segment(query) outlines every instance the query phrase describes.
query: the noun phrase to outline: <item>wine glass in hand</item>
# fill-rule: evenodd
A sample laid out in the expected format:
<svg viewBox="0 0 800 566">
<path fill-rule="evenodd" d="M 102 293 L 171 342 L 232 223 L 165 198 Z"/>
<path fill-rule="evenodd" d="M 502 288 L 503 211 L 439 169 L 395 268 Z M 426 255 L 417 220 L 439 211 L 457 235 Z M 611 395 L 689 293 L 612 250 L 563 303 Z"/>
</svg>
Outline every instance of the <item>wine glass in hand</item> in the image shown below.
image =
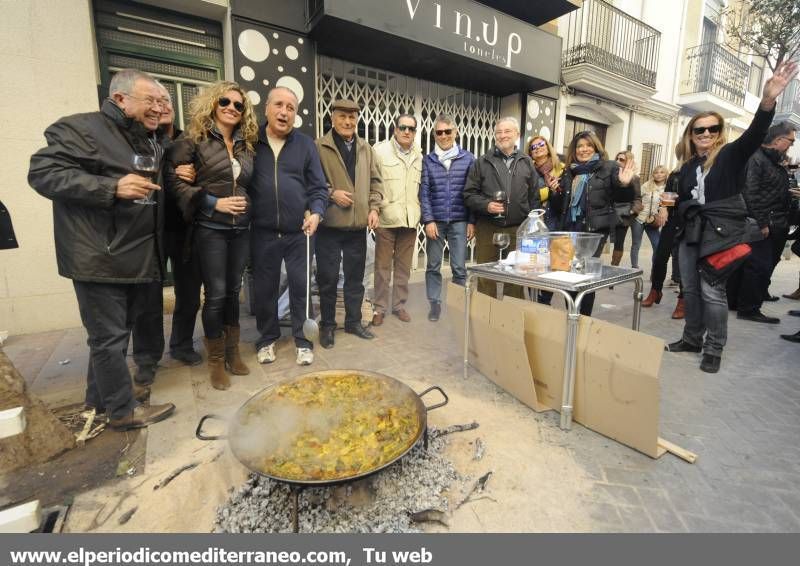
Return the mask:
<svg viewBox="0 0 800 566">
<path fill-rule="evenodd" d="M 503 250 L 509 247 L 510 243 L 510 235 L 506 233 L 493 233 L 493 245 L 498 249 L 499 253 L 499 261 L 502 261 L 502 254 Z"/>
<path fill-rule="evenodd" d="M 132 162 L 134 172 L 139 175 L 146 178 L 151 182 L 155 183 L 157 179 L 158 169 L 158 165 L 155 157 L 150 155 L 134 154 Z M 155 205 L 156 203 L 152 197 L 153 192 L 151 190 L 146 197 L 133 200 L 135 203 L 147 205 Z"/>
<path fill-rule="evenodd" d="M 493 193 L 493 199 L 495 202 L 502 203 L 505 211 L 506 192 L 501 190 Z M 504 211 L 495 215 L 494 218 L 499 219 L 503 219 L 505 216 Z"/>
</svg>

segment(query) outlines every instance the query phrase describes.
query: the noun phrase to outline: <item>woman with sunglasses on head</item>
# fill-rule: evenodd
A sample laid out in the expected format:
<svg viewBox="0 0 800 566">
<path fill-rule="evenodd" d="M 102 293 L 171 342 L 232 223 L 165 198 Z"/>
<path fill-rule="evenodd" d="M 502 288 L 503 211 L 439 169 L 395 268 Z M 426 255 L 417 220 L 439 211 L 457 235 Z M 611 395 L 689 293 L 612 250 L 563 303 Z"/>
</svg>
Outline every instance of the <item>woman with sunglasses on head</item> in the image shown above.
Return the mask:
<svg viewBox="0 0 800 566">
<path fill-rule="evenodd" d="M 730 248 L 720 246 L 714 233 L 730 235 L 721 243 L 731 247 L 748 240 L 746 228 L 747 209 L 741 194 L 741 181 L 748 159 L 760 146 L 772 121 L 777 99 L 797 73 L 797 64 L 788 62 L 778 66 L 774 74 L 764 85 L 760 105 L 748 129 L 735 141 L 726 144 L 725 121 L 717 112 L 703 112 L 694 116 L 686 126 L 682 139 L 684 161 L 680 169 L 678 188 L 678 212 L 683 222 L 683 229 L 678 238 L 680 242 L 679 263 L 686 304 L 684 332 L 681 339 L 666 346 L 667 352 L 703 352 L 700 369 L 711 374 L 719 371 L 723 349 L 726 343 L 728 307 L 724 279 L 713 284 L 702 277 L 699 272 L 700 261 L 705 257 Z"/>
<path fill-rule="evenodd" d="M 624 245 L 628 230 L 632 226 L 634 218 L 642 211 L 642 201 L 639 175 L 635 175 L 631 183 L 635 193 L 634 199 L 629 203 L 619 202 L 618 213 L 620 218 L 620 222 L 613 231 L 613 248 L 611 265 L 616 266 L 620 264 L 624 254 Z M 620 167 L 624 167 L 628 163 L 632 164 L 631 167 L 635 170 L 635 161 L 633 153 L 629 151 L 620 151 L 615 157 L 615 161 Z"/>
<path fill-rule="evenodd" d="M 550 209 L 549 202 L 550 192 L 558 189 L 561 176 L 564 172 L 565 166 L 560 160 L 555 150 L 548 140 L 538 135 L 530 138 L 527 143 L 528 153 L 533 161 L 535 167 L 541 178 L 542 185 L 539 189 L 542 206 L 546 209 L 545 222 L 550 230 L 555 229 L 557 218 Z"/>
<path fill-rule="evenodd" d="M 242 88 L 234 82 L 220 81 L 202 90 L 189 104 L 190 119 L 187 129 L 169 150 L 167 171 L 168 189 L 173 191 L 184 218 L 191 226 L 192 255 L 200 269 L 205 295 L 202 314 L 211 384 L 214 388 L 224 390 L 230 386 L 230 380 L 225 371 L 226 367 L 235 375 L 246 375 L 250 371 L 241 359 L 239 351 L 239 294 L 243 272 L 249 258 L 249 215 L 250 201 L 247 191 L 253 169 L 253 148 L 257 138 L 257 124 L 251 103 Z M 197 178 L 192 185 L 175 176 L 175 167 L 188 163 L 194 164 Z"/>
<path fill-rule="evenodd" d="M 613 161 L 609 161 L 602 143 L 594 132 L 586 131 L 576 134 L 570 143 L 567 153 L 566 168 L 561 178 L 559 189 L 551 193 L 550 204 L 558 219 L 557 226 L 559 230 L 602 233 L 603 237 L 595 253 L 595 257 L 599 257 L 608 235 L 617 226 L 618 218 L 613 206 L 615 202 L 632 202 L 636 195 L 632 184 L 635 176 L 633 159 L 622 166 Z M 581 314 L 591 315 L 595 297 L 595 293 L 589 293 L 584 298 L 580 307 Z"/>
</svg>

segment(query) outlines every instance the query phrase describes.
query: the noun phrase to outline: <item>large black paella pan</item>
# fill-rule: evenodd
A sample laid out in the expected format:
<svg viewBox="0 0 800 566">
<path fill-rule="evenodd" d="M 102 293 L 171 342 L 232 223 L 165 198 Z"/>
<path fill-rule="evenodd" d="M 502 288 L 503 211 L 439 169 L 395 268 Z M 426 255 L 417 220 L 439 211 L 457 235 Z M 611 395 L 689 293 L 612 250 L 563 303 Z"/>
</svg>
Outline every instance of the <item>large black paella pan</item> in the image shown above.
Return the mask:
<svg viewBox="0 0 800 566">
<path fill-rule="evenodd" d="M 329 370 L 311 373 L 276 383 L 258 392 L 240 407 L 229 424 L 228 439 L 232 452 L 240 462 L 253 472 L 297 486 L 325 485 L 355 480 L 379 471 L 404 456 L 423 437 L 427 438 L 427 411 L 446 405 L 449 399 L 441 388 L 433 386 L 418 394 L 405 384 L 382 374 L 357 370 Z M 421 398 L 432 390 L 436 390 L 444 397 L 442 402 L 426 407 Z M 202 433 L 203 423 L 210 418 L 221 418 L 215 415 L 207 415 L 201 419 L 196 432 L 198 438 L 204 440 L 220 438 Z"/>
</svg>

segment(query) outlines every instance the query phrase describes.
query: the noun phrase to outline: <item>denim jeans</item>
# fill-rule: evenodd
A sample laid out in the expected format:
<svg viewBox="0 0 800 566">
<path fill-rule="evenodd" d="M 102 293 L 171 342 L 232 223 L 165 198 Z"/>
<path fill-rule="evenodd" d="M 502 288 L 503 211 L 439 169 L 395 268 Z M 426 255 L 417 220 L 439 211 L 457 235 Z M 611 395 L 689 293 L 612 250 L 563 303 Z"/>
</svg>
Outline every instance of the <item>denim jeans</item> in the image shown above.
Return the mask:
<svg viewBox="0 0 800 566">
<path fill-rule="evenodd" d="M 90 349 L 85 400 L 86 404 L 95 408 L 98 413 L 107 412 L 110 418 L 122 418 L 131 412 L 138 404 L 133 397 L 131 378 L 126 359 L 127 349 L 133 324 L 143 310 L 152 284 L 110 284 L 73 281 L 82 321 L 88 335 L 87 343 Z"/>
<path fill-rule="evenodd" d="M 193 252 L 197 260 L 203 282 L 205 299 L 202 311 L 202 321 L 206 337 L 212 339 L 221 338 L 224 325 L 239 326 L 239 293 L 244 269 L 249 259 L 249 231 L 236 229 L 214 229 L 199 225 L 194 226 Z"/>
<path fill-rule="evenodd" d="M 726 282 L 722 281 L 715 286 L 710 285 L 701 277 L 697 267 L 699 252 L 699 245 L 688 245 L 683 240 L 680 244 L 679 258 L 681 277 L 685 301 L 685 324 L 683 334 L 683 341 L 696 346 L 703 345 L 704 353 L 720 357 L 727 340 L 727 329 L 728 307 L 726 295 Z"/>
<path fill-rule="evenodd" d="M 457 284 L 463 286 L 466 280 L 466 268 L 467 240 L 466 235 L 467 221 L 450 223 L 444 222 L 436 222 L 438 238 L 434 240 L 428 238 L 426 242 L 427 258 L 426 273 L 425 277 L 427 298 L 431 303 L 441 303 L 442 280 L 441 269 L 445 240 L 449 248 L 449 257 L 452 274 L 452 281 Z"/>
<path fill-rule="evenodd" d="M 632 241 L 630 254 L 632 267 L 639 268 L 638 256 L 643 237 L 643 233 L 646 233 L 651 245 L 655 258 L 655 252 L 658 248 L 659 236 L 659 229 L 652 224 L 644 224 L 634 220 L 631 225 Z"/>
</svg>

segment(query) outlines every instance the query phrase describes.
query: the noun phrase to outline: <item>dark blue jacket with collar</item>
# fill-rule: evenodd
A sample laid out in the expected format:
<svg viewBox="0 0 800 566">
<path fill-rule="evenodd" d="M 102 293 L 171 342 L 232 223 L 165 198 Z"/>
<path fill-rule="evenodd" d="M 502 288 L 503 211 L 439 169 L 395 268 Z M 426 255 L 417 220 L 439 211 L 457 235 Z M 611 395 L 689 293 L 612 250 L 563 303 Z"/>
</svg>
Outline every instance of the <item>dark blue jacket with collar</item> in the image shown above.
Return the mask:
<svg viewBox="0 0 800 566">
<path fill-rule="evenodd" d="M 289 233 L 301 231 L 305 211 L 309 210 L 323 217 L 328 204 L 329 195 L 326 181 L 316 146 L 310 137 L 296 130 L 291 131 L 285 141 L 284 145 L 276 159 L 266 135 L 266 125 L 262 125 L 259 130 L 259 139 L 256 145 L 254 169 L 249 192 L 252 202 L 251 224 L 254 229 L 269 230 Z"/>
<path fill-rule="evenodd" d="M 453 223 L 467 221 L 474 224 L 476 215 L 465 206 L 463 191 L 470 167 L 475 160 L 474 154 L 462 148 L 452 161 L 449 171 L 441 162 L 434 151 L 424 156 L 419 197 L 421 208 L 421 221 L 423 225 L 433 221 Z"/>
</svg>

